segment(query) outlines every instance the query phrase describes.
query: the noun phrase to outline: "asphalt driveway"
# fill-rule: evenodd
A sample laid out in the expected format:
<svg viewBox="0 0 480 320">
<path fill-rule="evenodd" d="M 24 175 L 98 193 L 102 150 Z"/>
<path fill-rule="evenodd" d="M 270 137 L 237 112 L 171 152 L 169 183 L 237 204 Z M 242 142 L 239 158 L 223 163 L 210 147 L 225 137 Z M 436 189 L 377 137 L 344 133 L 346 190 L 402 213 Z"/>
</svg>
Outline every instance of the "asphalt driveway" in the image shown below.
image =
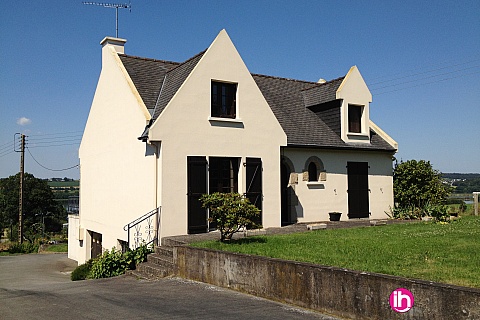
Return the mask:
<svg viewBox="0 0 480 320">
<path fill-rule="evenodd" d="M 201 283 L 175 278 L 168 278 L 156 281 L 146 281 L 124 276 L 114 278 L 71 282 L 70 273 L 76 266 L 75 262 L 67 258 L 66 254 L 31 254 L 25 255 L 0 257 L 0 319 L 117 319 L 243 319 L 317 319 L 332 320 L 336 318 L 224 289 Z"/>
</svg>

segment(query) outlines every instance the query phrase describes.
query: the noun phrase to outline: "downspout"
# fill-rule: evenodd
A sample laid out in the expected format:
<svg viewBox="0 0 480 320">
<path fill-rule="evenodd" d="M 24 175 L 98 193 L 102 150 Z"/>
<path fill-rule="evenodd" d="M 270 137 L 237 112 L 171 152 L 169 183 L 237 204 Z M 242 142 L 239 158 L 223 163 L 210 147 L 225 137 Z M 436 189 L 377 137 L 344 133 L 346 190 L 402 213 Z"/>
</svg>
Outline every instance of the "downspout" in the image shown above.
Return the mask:
<svg viewBox="0 0 480 320">
<path fill-rule="evenodd" d="M 149 142 L 155 149 L 154 156 L 155 154 L 154 167 L 155 165 L 154 172 L 155 176 L 154 181 L 154 190 L 155 194 L 154 197 L 155 203 L 155 207 L 157 210 L 156 226 L 157 230 L 157 243 L 154 245 L 159 245 L 159 241 L 160 237 L 159 238 L 161 224 L 160 223 L 160 218 L 161 218 L 160 214 L 158 210 L 159 207 L 158 202 L 158 166 L 159 150 L 159 146 L 157 143 L 153 143 Z"/>
</svg>

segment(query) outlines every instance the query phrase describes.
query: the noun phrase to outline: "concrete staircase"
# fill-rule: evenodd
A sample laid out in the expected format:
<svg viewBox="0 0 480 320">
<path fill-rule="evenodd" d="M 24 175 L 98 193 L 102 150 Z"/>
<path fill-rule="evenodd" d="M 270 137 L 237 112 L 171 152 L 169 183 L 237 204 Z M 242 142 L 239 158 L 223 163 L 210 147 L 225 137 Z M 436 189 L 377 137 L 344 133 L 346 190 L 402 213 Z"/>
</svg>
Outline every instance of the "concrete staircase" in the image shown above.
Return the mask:
<svg viewBox="0 0 480 320">
<path fill-rule="evenodd" d="M 127 275 L 134 276 L 138 278 L 152 280 L 172 276 L 176 273 L 174 260 L 173 257 L 174 245 L 182 245 L 186 243 L 179 241 L 171 239 L 162 239 L 162 246 L 155 247 L 155 252 L 148 255 L 147 257 L 147 261 L 142 263 L 137 266 L 136 270 L 127 271 Z"/>
</svg>

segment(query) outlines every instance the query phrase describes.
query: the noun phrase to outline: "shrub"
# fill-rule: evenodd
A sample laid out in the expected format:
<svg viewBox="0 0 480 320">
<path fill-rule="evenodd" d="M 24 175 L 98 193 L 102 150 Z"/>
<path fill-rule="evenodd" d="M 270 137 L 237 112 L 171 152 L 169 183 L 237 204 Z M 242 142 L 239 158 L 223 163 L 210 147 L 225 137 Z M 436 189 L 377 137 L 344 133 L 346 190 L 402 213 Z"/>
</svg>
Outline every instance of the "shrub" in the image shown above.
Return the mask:
<svg viewBox="0 0 480 320">
<path fill-rule="evenodd" d="M 39 246 L 40 245 L 28 242 L 25 242 L 21 244 L 17 243 L 14 244 L 9 247 L 8 252 L 12 254 L 17 253 L 21 253 L 26 254 L 36 252 L 38 252 Z"/>
<path fill-rule="evenodd" d="M 78 266 L 71 274 L 71 280 L 73 281 L 84 280 L 88 278 L 91 270 L 92 264 L 92 260 L 90 260 L 83 264 Z"/>
<path fill-rule="evenodd" d="M 248 201 L 250 200 L 237 193 L 218 193 L 204 194 L 200 199 L 204 208 L 208 208 L 210 211 L 210 216 L 209 221 L 216 223 L 221 235 L 221 241 L 231 240 L 233 234 L 239 231 L 243 228 L 260 228 L 261 226 L 254 221 L 260 216 L 260 210 Z"/>
<path fill-rule="evenodd" d="M 147 255 L 154 251 L 146 245 L 142 245 L 134 250 L 130 250 L 122 254 L 113 247 L 111 251 L 107 250 L 100 256 L 94 259 L 88 277 L 93 279 L 106 278 L 120 275 L 125 273 L 126 270 L 131 270 L 135 269 L 137 264 L 146 261 Z"/>
<path fill-rule="evenodd" d="M 393 180 L 394 180 L 394 193 L 395 203 L 402 208 L 423 208 L 429 204 L 440 204 L 445 203 L 447 197 L 451 191 L 451 187 L 447 186 L 442 182 L 441 173 L 433 168 L 429 161 L 419 160 L 421 161 L 410 160 L 395 165 Z"/>
<path fill-rule="evenodd" d="M 386 212 L 388 216 L 395 219 L 405 219 L 403 220 L 412 219 L 421 219 L 422 217 L 429 216 L 434 218 L 436 222 L 445 222 L 449 221 L 450 214 L 446 205 L 426 203 L 423 207 L 419 208 L 414 206 L 408 207 L 401 207 L 397 205 L 393 208 L 390 208 L 390 212 Z"/>
</svg>

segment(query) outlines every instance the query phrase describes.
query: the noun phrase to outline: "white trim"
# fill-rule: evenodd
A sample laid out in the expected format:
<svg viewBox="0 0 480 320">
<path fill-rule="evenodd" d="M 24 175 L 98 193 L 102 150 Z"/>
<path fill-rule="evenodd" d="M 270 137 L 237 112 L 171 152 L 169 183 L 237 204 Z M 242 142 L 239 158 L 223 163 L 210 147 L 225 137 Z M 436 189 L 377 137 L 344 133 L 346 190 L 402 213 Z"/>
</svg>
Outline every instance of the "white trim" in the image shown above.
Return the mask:
<svg viewBox="0 0 480 320">
<path fill-rule="evenodd" d="M 239 118 L 234 118 L 236 119 L 230 118 L 214 117 L 210 117 L 209 116 L 208 121 L 219 122 L 225 122 L 238 123 L 242 123 L 243 125 L 243 120 Z"/>
</svg>

